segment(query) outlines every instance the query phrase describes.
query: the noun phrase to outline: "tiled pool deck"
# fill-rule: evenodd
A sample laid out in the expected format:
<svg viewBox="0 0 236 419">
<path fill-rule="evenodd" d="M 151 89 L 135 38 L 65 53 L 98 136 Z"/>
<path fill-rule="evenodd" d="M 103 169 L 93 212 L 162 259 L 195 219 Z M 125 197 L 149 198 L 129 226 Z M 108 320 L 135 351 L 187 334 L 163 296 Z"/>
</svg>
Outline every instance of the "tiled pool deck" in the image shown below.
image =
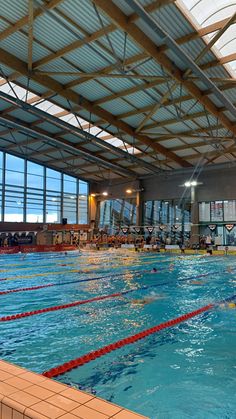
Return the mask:
<svg viewBox="0 0 236 419">
<path fill-rule="evenodd" d="M 57 419 L 55 418 L 67 419 L 149 419 L 148 418 L 93 396 L 89 394 L 72 388 L 38 374 L 29 371 L 4 361 L 0 361 L 0 419 Z"/>
</svg>

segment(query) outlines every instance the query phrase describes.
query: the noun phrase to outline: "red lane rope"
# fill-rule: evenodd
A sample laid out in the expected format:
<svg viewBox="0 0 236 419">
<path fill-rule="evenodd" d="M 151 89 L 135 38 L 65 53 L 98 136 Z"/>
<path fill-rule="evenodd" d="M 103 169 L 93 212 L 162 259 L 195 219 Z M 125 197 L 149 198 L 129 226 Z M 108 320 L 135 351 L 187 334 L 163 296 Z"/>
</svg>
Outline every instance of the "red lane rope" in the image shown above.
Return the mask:
<svg viewBox="0 0 236 419">
<path fill-rule="evenodd" d="M 54 311 L 65 309 L 85 304 L 93 302 L 107 299 L 121 296 L 126 293 L 128 292 L 126 291 L 124 292 L 120 292 L 112 294 L 102 296 L 94 297 L 90 299 L 77 301 L 71 303 L 60 305 L 45 308 L 27 312 L 19 313 L 18 314 L 1 317 L 0 318 L 0 322 L 5 322 L 15 320 L 17 320 L 24 317 L 27 317 L 44 313 Z"/>
<path fill-rule="evenodd" d="M 136 334 L 123 339 L 111 344 L 105 346 L 97 350 L 88 353 L 80 357 L 53 368 L 47 371 L 43 372 L 44 377 L 52 378 L 65 373 L 75 368 L 82 366 L 86 363 L 90 362 L 100 357 L 127 345 L 135 343 L 137 341 L 162 330 L 176 325 L 200 314 L 213 308 L 215 304 L 209 304 L 191 312 L 185 314 L 173 319 L 159 324 L 151 328 L 145 330 Z"/>
<path fill-rule="evenodd" d="M 42 309 L 37 309 L 37 310 L 20 313 L 14 315 L 10 315 L 2 317 L 0 317 L 0 322 L 4 322 L 8 321 L 17 320 L 22 318 L 40 314 L 48 312 L 60 310 L 69 308 L 85 304 L 102 300 L 109 299 L 122 296 L 129 293 L 136 291 L 144 290 L 155 287 L 168 284 L 167 282 L 157 283 L 147 286 L 140 287 L 138 288 L 134 288 L 116 293 L 100 296 L 99 296 L 84 300 L 75 301 L 71 303 L 49 307 L 46 307 Z M 56 285 L 54 284 L 47 284 L 45 285 L 39 286 L 26 288 L 14 289 L 0 292 L 0 295 L 9 293 L 14 292 L 27 291 L 47 287 L 51 287 Z M 197 276 L 185 278 L 179 281 L 193 279 L 210 275 L 208 274 L 202 274 Z M 78 282 L 88 281 L 86 280 L 79 280 Z M 56 284 L 59 285 L 61 284 Z"/>
<path fill-rule="evenodd" d="M 27 291 L 38 290 L 38 289 L 50 287 L 55 286 L 55 284 L 51 283 L 43 285 L 42 285 L 30 287 L 22 288 L 13 289 L 2 291 L 0 291 L 0 295 L 4 295 L 6 294 L 20 292 Z"/>
</svg>

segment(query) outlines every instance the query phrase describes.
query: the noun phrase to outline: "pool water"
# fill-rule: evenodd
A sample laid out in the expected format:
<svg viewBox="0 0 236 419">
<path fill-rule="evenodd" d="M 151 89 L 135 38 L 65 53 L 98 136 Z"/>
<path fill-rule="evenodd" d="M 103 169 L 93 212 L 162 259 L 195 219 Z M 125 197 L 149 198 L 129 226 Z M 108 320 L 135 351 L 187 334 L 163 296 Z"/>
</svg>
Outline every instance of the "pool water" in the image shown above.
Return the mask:
<svg viewBox="0 0 236 419">
<path fill-rule="evenodd" d="M 211 303 L 218 302 L 236 294 L 236 262 L 234 257 L 219 257 L 184 256 L 161 254 L 145 254 L 121 251 L 102 251 L 95 253 L 85 253 L 71 252 L 66 255 L 60 254 L 2 255 L 0 259 L 0 291 L 43 285 L 50 283 L 57 286 L 30 291 L 0 295 L 0 317 L 124 291 L 133 291 L 119 297 L 90 303 L 64 310 L 55 311 L 7 322 L 0 322 L 0 358 L 30 369 L 39 373 L 109 344 Z M 154 419 L 186 419 L 235 418 L 236 402 L 235 391 L 236 360 L 235 356 L 236 338 L 235 330 L 236 310 L 217 305 L 214 309 L 184 322 L 119 349 L 56 378 L 60 381 L 89 392 Z M 158 269 L 157 273 L 150 272 L 154 266 Z"/>
</svg>

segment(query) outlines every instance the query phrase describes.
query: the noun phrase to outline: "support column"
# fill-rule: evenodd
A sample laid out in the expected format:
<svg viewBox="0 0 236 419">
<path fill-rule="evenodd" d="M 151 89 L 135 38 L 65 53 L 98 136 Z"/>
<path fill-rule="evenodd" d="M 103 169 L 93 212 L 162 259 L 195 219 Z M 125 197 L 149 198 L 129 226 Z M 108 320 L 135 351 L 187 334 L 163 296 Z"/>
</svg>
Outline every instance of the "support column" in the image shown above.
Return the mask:
<svg viewBox="0 0 236 419">
<path fill-rule="evenodd" d="M 191 246 L 194 244 L 199 243 L 199 218 L 198 203 L 196 199 L 196 190 L 195 186 L 191 186 L 191 227 L 190 246 Z"/>
</svg>

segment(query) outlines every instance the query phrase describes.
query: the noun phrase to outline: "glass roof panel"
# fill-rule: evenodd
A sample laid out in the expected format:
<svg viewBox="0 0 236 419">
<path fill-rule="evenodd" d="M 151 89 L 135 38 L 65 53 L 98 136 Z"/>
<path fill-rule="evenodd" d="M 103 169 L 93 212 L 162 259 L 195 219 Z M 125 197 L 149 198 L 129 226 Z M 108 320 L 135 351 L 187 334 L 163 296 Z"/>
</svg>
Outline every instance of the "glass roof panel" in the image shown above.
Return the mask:
<svg viewBox="0 0 236 419">
<path fill-rule="evenodd" d="M 34 106 L 68 123 L 69 124 L 84 130 L 97 137 L 100 138 L 118 148 L 125 149 L 123 150 L 130 154 L 136 154 L 141 152 L 127 143 L 126 143 L 117 138 L 112 136 L 107 132 L 100 128 L 91 124 L 87 121 L 80 117 L 75 117 L 75 115 L 69 112 L 65 114 L 66 110 L 48 100 L 40 98 L 33 93 L 28 90 L 28 94 L 25 88 L 19 86 L 11 82 L 7 82 L 4 78 L 0 77 L 0 91 L 6 93 L 11 96 L 20 100 L 29 102 L 34 103 Z M 110 137 L 108 139 L 102 137 Z M 63 115 L 59 114 L 63 113 Z"/>
<path fill-rule="evenodd" d="M 225 19 L 230 19 L 236 12 L 236 0 L 180 0 L 179 3 L 182 3 L 188 11 L 194 22 L 198 25 L 199 29 L 208 26 Z M 236 52 L 236 15 L 235 17 L 235 23 L 230 26 L 222 35 L 212 48 L 213 52 L 220 58 L 228 56 Z M 234 78 L 236 78 L 236 63 L 234 59 L 225 65 L 225 66 L 232 76 Z M 203 38 L 207 43 L 215 36 L 216 32 L 213 32 Z"/>
</svg>

